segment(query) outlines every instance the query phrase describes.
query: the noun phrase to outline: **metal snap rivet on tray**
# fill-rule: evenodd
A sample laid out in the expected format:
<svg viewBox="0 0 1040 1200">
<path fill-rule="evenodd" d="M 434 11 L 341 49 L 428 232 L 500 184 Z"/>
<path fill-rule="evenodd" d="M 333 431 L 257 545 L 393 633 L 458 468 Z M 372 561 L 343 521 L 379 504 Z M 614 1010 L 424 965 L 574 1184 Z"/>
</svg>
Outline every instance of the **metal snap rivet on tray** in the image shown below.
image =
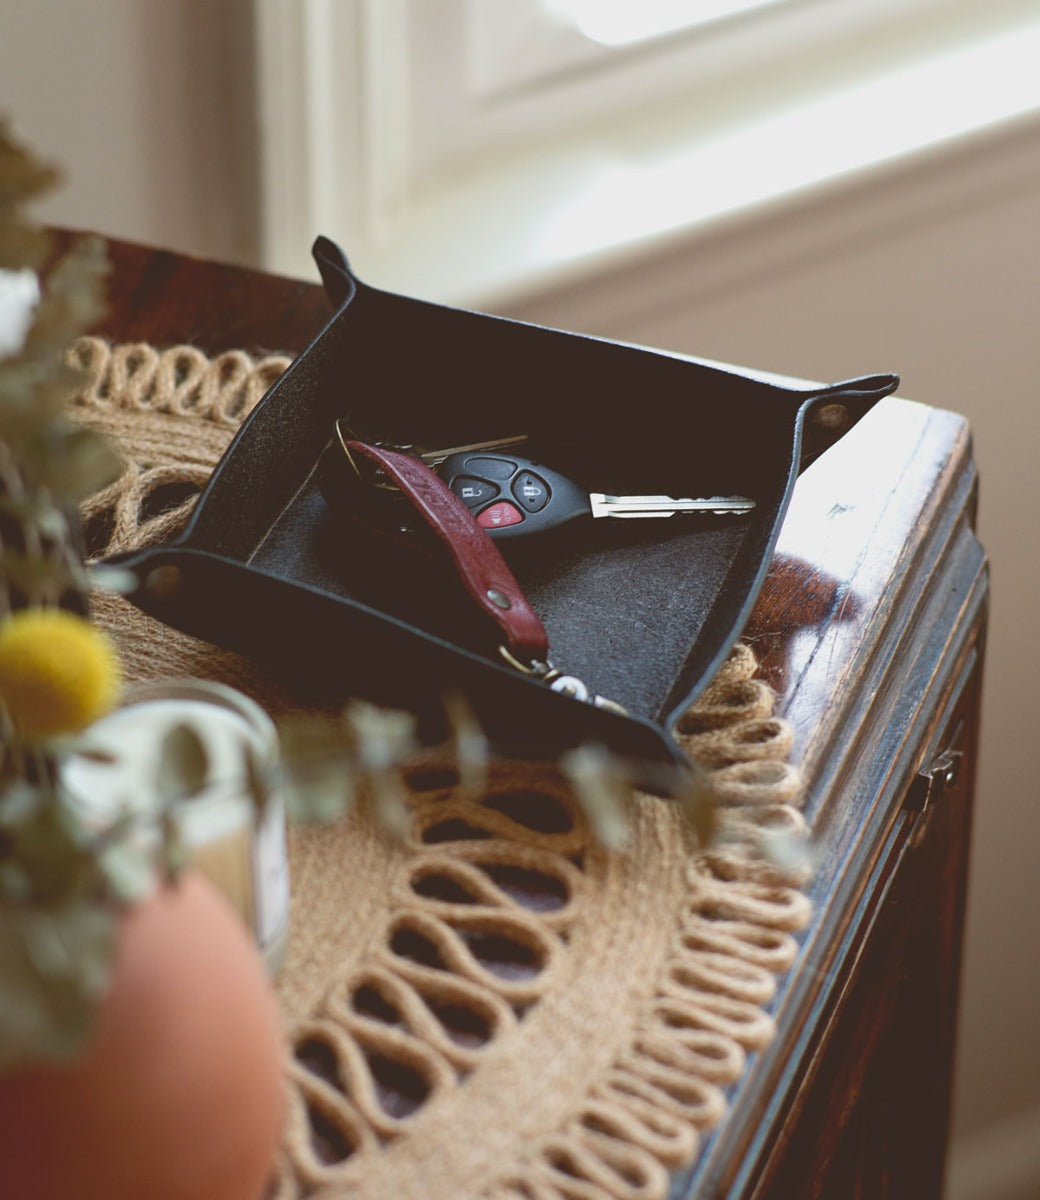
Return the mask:
<svg viewBox="0 0 1040 1200">
<path fill-rule="evenodd" d="M 183 582 L 183 571 L 178 567 L 171 564 L 166 564 L 157 567 L 150 571 L 144 580 L 144 589 L 152 599 L 162 600 L 173 595 L 181 589 Z"/>
</svg>

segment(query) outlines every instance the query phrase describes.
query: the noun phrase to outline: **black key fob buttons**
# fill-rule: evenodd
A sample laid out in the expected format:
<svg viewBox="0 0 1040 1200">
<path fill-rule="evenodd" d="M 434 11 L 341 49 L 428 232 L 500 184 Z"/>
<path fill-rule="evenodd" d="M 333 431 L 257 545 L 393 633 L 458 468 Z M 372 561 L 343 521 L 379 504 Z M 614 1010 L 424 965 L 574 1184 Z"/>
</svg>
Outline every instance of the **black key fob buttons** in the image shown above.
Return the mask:
<svg viewBox="0 0 1040 1200">
<path fill-rule="evenodd" d="M 439 469 L 446 483 L 474 514 L 478 523 L 497 539 L 530 535 L 546 530 L 589 511 L 587 495 L 568 478 L 542 465 L 513 456 L 463 453 L 448 457 Z"/>
</svg>

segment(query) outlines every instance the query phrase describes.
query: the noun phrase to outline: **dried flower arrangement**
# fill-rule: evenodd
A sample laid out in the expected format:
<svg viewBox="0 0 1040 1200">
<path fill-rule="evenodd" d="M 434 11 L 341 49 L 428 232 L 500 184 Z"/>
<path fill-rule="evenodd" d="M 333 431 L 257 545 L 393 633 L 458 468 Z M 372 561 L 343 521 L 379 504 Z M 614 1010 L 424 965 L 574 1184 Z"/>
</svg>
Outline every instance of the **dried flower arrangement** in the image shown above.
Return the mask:
<svg viewBox="0 0 1040 1200">
<path fill-rule="evenodd" d="M 105 256 L 98 239 L 84 239 L 50 269 L 21 344 L 0 360 L 0 829 L 0 959 L 4 968 L 0 995 L 0 1069 L 27 1056 L 61 1057 L 81 1045 L 89 1029 L 95 1000 L 105 987 L 117 923 L 111 901 L 129 899 L 140 890 L 140 867 L 113 838 L 100 846 L 62 802 L 57 763 L 72 750 L 75 736 L 113 703 L 118 691 L 118 661 L 106 638 L 86 619 L 89 578 L 76 550 L 75 505 L 117 475 L 122 465 L 106 441 L 68 421 L 64 408 L 74 377 L 62 357 L 68 342 L 101 313 Z M 48 238 L 21 214 L 24 204 L 55 183 L 56 171 L 41 163 L 0 125 L 0 269 L 43 276 L 50 250 Z"/>
<path fill-rule="evenodd" d="M 155 777 L 147 783 L 157 802 L 144 806 L 118 800 L 105 820 L 83 806 L 67 786 L 65 769 L 78 759 L 99 761 L 113 754 L 92 739 L 91 728 L 120 701 L 122 693 L 120 661 L 106 633 L 89 619 L 88 593 L 97 586 L 120 586 L 119 570 L 85 564 L 80 554 L 78 506 L 121 474 L 124 464 L 105 437 L 67 417 L 67 398 L 80 381 L 65 352 L 75 337 L 101 316 L 107 259 L 101 238 L 82 237 L 55 263 L 49 236 L 24 215 L 24 208 L 57 180 L 57 171 L 42 163 L 0 123 L 0 270 L 33 279 L 37 297 L 20 336 L 0 352 L 0 1074 L 27 1064 L 70 1061 L 87 1046 L 112 975 L 121 919 L 162 881 L 176 876 L 187 860 L 176 811 L 206 785 L 207 765 L 203 740 L 189 724 L 176 725 L 165 737 Z M 141 836 L 145 824 L 157 827 L 158 837 Z M 246 760 L 244 778 L 259 778 Z M 267 801 L 257 784 L 258 804 Z"/>
<path fill-rule="evenodd" d="M 206 770 L 199 736 L 186 726 L 169 731 L 154 790 L 172 803 L 146 807 L 116 802 L 100 819 L 76 802 L 63 771 L 77 757 L 96 755 L 89 730 L 120 698 L 120 665 L 113 645 L 89 617 L 88 591 L 110 577 L 83 564 L 79 551 L 78 505 L 119 475 L 123 464 L 102 436 L 67 419 L 66 401 L 76 380 L 64 357 L 67 346 L 102 313 L 105 252 L 100 239 L 83 238 L 55 263 L 49 237 L 23 216 L 23 207 L 57 178 L 0 123 L 0 270 L 35 281 L 38 297 L 21 333 L 0 351 L 0 1145 L 5 1187 L 22 1196 L 130 1197 L 145 1194 L 246 1198 L 259 1193 L 269 1171 L 282 1124 L 281 1037 L 279 1017 L 261 960 L 239 919 L 206 881 L 186 871 L 182 887 L 162 886 L 184 864 L 174 807 L 199 789 Z M 243 1083 L 249 1088 L 228 1130 L 215 1126 L 208 1114 L 234 1101 Z M 175 1045 L 180 1051 L 157 1072 L 156 1046 Z M 145 818 L 160 832 L 158 839 L 141 835 Z M 220 1004 L 203 1000 L 207 984 L 218 990 Z"/>
</svg>

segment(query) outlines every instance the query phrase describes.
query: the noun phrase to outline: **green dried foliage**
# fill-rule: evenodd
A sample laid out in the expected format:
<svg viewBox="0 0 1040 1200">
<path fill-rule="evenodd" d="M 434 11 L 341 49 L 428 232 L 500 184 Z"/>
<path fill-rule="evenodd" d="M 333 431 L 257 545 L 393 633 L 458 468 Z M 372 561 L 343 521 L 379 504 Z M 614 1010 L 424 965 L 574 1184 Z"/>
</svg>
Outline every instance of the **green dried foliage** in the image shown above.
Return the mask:
<svg viewBox="0 0 1040 1200">
<path fill-rule="evenodd" d="M 0 215 L 0 268 L 13 271 L 26 269 L 36 271 L 41 270 L 45 264 L 51 245 L 51 239 L 42 231 L 6 222 L 3 215 Z"/>
<path fill-rule="evenodd" d="M 60 177 L 57 169 L 41 160 L 11 134 L 9 122 L 0 117 L 0 221 L 5 229 L 26 223 L 21 212 L 28 203 L 54 188 Z M 15 269 L 32 264 L 24 261 L 4 261 L 2 265 Z"/>
<path fill-rule="evenodd" d="M 463 696 L 453 693 L 445 697 L 445 708 L 452 733 L 452 740 L 449 749 L 450 756 L 459 774 L 459 787 L 466 794 L 475 795 L 486 780 L 490 754 L 488 743 L 476 714 Z"/>
<path fill-rule="evenodd" d="M 576 797 L 586 813 L 592 830 L 604 845 L 612 849 L 621 849 L 627 840 L 629 830 L 628 811 L 631 794 L 631 786 L 613 757 L 600 746 L 583 746 L 564 755 L 561 761 L 561 768 L 574 790 Z"/>
<path fill-rule="evenodd" d="M 36 909 L 0 907 L 0 964 L 4 965 L 0 992 L 0 1072 L 33 1062 L 61 1060 L 76 1055 L 91 1035 L 97 1002 L 107 989 L 116 936 L 116 921 L 111 911 L 103 907 L 73 903 L 64 908 Z"/>
<path fill-rule="evenodd" d="M 377 818 L 384 827 L 401 836 L 408 827 L 408 795 L 402 774 L 418 750 L 414 719 L 411 715 L 354 701 L 336 719 L 301 716 L 285 720 L 280 731 L 282 753 L 281 780 L 286 792 L 287 811 L 292 819 L 301 823 L 330 823 L 344 817 L 363 796 L 370 803 Z"/>
<path fill-rule="evenodd" d="M 57 779 L 56 759 L 40 754 L 22 777 L 7 778 L 0 792 L 0 1071 L 22 1064 L 62 1058 L 80 1049 L 91 1032 L 98 1000 L 104 993 L 110 977 L 120 907 L 136 902 L 153 887 L 156 869 L 130 818 L 116 818 L 104 831 L 93 827 L 82 818 Z"/>
<path fill-rule="evenodd" d="M 688 829 L 693 833 L 699 846 L 707 847 L 715 841 L 718 831 L 718 806 L 716 798 L 710 787 L 706 784 L 703 772 L 695 771 L 690 778 L 688 786 L 677 798 L 680 813 Z"/>
<path fill-rule="evenodd" d="M 448 741 L 438 748 L 419 745 L 413 716 L 354 701 L 335 718 L 296 715 L 285 719 L 280 727 L 281 757 L 276 785 L 284 789 L 289 817 L 298 823 L 330 823 L 344 818 L 357 803 L 368 803 L 380 824 L 394 835 L 403 836 L 410 827 L 411 800 L 406 778 L 412 770 L 430 763 L 449 764 L 458 774 L 460 789 L 477 799 L 486 780 L 492 750 L 475 714 L 462 698 L 452 695 L 445 698 L 444 707 L 450 729 Z M 597 841 L 608 849 L 622 851 L 628 842 L 635 786 L 629 764 L 601 746 L 584 745 L 562 756 L 557 764 Z M 717 827 L 717 801 L 703 771 L 692 765 L 672 801 L 690 835 L 703 847 L 715 839 Z"/>
<path fill-rule="evenodd" d="M 625 762 L 602 747 L 587 745 L 565 754 L 559 763 L 588 819 L 593 832 L 601 843 L 611 849 L 622 850 L 627 843 L 630 830 L 630 812 L 635 785 Z M 717 828 L 717 802 L 702 770 L 692 763 L 690 770 L 681 781 L 672 800 L 686 828 L 700 846 L 707 846 L 714 840 Z"/>
<path fill-rule="evenodd" d="M 41 293 L 21 348 L 0 359 L 0 437 L 16 467 L 17 481 L 0 478 L 0 496 L 10 497 L 16 491 L 31 498 L 35 510 L 24 514 L 27 520 L 49 521 L 51 537 L 58 522 L 68 525 L 75 504 L 117 477 L 123 467 L 117 455 L 101 434 L 78 427 L 66 415 L 67 398 L 83 379 L 64 359 L 69 345 L 103 314 L 107 257 L 102 239 L 84 236 L 41 275 Z M 43 270 L 52 255 L 51 239 L 22 212 L 25 205 L 57 182 L 57 172 L 12 138 L 7 126 L 0 121 L 0 268 Z"/>
<path fill-rule="evenodd" d="M 81 1046 L 91 1030 L 97 1002 L 108 984 L 120 906 L 135 902 L 155 883 L 154 865 L 129 821 L 118 816 L 102 831 L 84 821 L 60 784 L 60 762 L 74 747 L 57 743 L 47 748 L 21 746 L 13 727 L 0 712 L 0 1071 L 22 1062 L 64 1057 Z M 87 589 L 90 577 L 75 551 L 75 506 L 80 499 L 115 478 L 123 466 L 104 439 L 73 424 L 64 411 L 69 394 L 82 380 L 64 363 L 67 346 L 102 314 L 106 262 L 100 239 L 84 238 L 54 264 L 51 239 L 25 214 L 26 206 L 55 185 L 59 173 L 14 138 L 5 122 L 0 121 L 0 269 L 42 272 L 41 294 L 22 345 L 0 361 L 0 613 L 13 604 L 49 603 Z"/>
</svg>

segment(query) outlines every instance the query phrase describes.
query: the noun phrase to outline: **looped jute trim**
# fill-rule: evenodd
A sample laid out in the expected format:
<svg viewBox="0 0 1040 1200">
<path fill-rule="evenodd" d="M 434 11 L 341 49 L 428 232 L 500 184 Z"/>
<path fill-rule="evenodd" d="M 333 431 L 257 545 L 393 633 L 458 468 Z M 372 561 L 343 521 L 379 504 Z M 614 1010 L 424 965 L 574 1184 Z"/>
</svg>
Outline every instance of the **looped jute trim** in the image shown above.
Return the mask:
<svg viewBox="0 0 1040 1200">
<path fill-rule="evenodd" d="M 72 397 L 72 416 L 103 431 L 123 454 L 127 464 L 122 476 L 84 505 L 83 516 L 92 553 L 114 553 L 164 541 L 180 531 L 204 483 L 243 419 L 291 361 L 286 356 L 271 356 L 257 363 L 241 351 L 229 351 L 212 359 L 189 345 L 160 351 L 146 344 L 112 346 L 100 338 L 84 337 L 75 342 L 68 355 L 70 364 L 82 371 L 86 385 Z"/>
<path fill-rule="evenodd" d="M 748 1054 L 768 1043 L 774 1031 L 769 1007 L 809 916 L 804 870 L 762 853 L 770 836 L 805 837 L 798 772 L 790 761 L 792 737 L 747 645 L 739 644 L 679 727 L 683 748 L 702 765 L 720 804 L 718 838 L 699 850 L 670 802 L 633 793 L 628 844 L 618 852 L 598 845 L 565 779 L 553 764 L 493 762 L 481 786 L 464 785 L 449 762 L 419 762 L 406 781 L 413 823 L 405 841 L 391 840 L 361 807 L 333 826 L 289 831 L 293 916 L 287 961 L 276 982 L 287 1038 L 287 1123 L 269 1200 L 353 1197 L 405 1200 L 665 1200 L 671 1172 L 694 1159 L 702 1135 L 726 1117 L 728 1089 L 739 1083 Z M 113 431 L 130 461 L 125 477 L 87 507 L 107 549 L 132 548 L 176 528 L 240 420 L 287 360 L 253 364 L 238 352 L 208 360 L 191 348 L 115 347 L 84 338 L 75 351 L 91 382 L 73 404 L 73 413 Z M 162 628 L 115 599 L 98 611 L 129 658 L 130 677 L 198 674 L 242 687 L 278 713 L 277 682 L 258 677 L 250 663 Z"/>
<path fill-rule="evenodd" d="M 81 514 L 88 557 L 98 558 L 167 541 L 182 530 L 202 488 L 244 418 L 291 361 L 287 355 L 271 355 L 257 362 L 237 349 L 211 359 L 189 345 L 160 349 L 141 343 L 113 345 L 97 337 L 81 337 L 69 348 L 68 361 L 84 382 L 69 399 L 69 416 L 102 431 L 123 455 L 125 466 L 121 477 L 83 503 Z M 295 707 L 279 682 L 244 657 L 206 645 L 152 619 L 114 593 L 98 592 L 91 599 L 92 616 L 113 636 L 128 682 L 187 675 L 217 677 L 251 696 L 277 715 Z"/>
</svg>

